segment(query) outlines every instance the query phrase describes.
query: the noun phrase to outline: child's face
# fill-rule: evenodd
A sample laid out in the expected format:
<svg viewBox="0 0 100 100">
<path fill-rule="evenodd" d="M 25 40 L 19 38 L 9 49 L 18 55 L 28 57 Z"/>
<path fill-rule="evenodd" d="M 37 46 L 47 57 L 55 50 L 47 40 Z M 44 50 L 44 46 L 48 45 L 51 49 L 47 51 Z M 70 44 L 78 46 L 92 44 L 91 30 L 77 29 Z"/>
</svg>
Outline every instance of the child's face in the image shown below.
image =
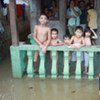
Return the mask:
<svg viewBox="0 0 100 100">
<path fill-rule="evenodd" d="M 78 28 L 75 32 L 75 36 L 79 38 L 82 36 L 83 32 L 80 30 Z"/>
<path fill-rule="evenodd" d="M 88 37 L 90 37 L 91 33 L 89 32 L 85 32 L 85 36 Z"/>
<path fill-rule="evenodd" d="M 70 40 L 70 38 L 69 37 L 65 37 L 64 39 L 64 43 L 67 44 L 69 44 Z"/>
<path fill-rule="evenodd" d="M 69 41 L 71 39 L 68 37 L 64 37 L 64 42 Z"/>
<path fill-rule="evenodd" d="M 46 16 L 45 15 L 41 15 L 39 19 L 40 24 L 45 25 L 47 22 L 48 21 Z"/>
<path fill-rule="evenodd" d="M 51 35 L 52 33 L 51 37 L 52 39 L 56 39 L 58 37 L 58 33 L 56 31 L 52 31 Z"/>
</svg>

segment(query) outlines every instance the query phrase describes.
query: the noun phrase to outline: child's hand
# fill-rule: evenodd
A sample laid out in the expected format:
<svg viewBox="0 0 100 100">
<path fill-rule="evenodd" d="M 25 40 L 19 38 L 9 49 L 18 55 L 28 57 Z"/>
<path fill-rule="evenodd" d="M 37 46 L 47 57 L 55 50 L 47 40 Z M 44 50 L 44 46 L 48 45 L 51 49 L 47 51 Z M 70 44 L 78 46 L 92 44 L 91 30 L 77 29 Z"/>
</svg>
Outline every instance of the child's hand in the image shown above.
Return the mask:
<svg viewBox="0 0 100 100">
<path fill-rule="evenodd" d="M 45 55 L 46 51 L 46 47 L 44 45 L 42 48 L 42 51 Z"/>
</svg>

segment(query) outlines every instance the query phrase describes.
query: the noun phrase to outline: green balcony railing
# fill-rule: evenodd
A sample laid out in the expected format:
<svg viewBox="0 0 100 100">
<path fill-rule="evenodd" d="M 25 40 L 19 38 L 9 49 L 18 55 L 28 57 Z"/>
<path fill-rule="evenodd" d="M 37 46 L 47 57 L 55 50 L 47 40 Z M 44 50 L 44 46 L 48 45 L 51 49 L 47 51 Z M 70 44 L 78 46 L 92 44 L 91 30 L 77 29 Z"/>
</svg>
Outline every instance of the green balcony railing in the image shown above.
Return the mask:
<svg viewBox="0 0 100 100">
<path fill-rule="evenodd" d="M 12 73 L 14 78 L 20 78 L 22 77 L 24 72 L 26 71 L 27 72 L 27 76 L 29 77 L 33 77 L 35 76 L 34 73 L 33 59 L 34 57 L 34 51 L 38 50 L 39 52 L 40 59 L 39 70 L 39 77 L 44 78 L 46 75 L 46 67 L 49 67 L 45 65 L 46 61 L 45 56 L 46 55 L 41 52 L 41 48 L 37 45 L 28 45 L 24 44 L 22 45 L 16 46 L 12 46 L 10 47 L 11 57 L 12 69 Z M 76 51 L 77 57 L 75 73 L 75 78 L 77 79 L 81 79 L 82 74 L 81 71 L 81 52 L 85 51 L 89 53 L 89 64 L 88 75 L 88 79 L 93 79 L 94 77 L 94 53 L 99 52 L 100 52 L 100 46 L 96 45 L 98 46 L 92 46 L 84 47 L 79 49 L 75 49 L 69 48 L 66 46 L 55 46 L 57 47 L 49 46 L 47 49 L 47 51 L 50 51 L 52 53 L 51 58 L 52 62 L 51 63 L 51 70 L 50 68 L 51 74 L 51 78 L 56 78 L 57 76 L 57 67 L 56 69 L 57 61 L 58 57 L 56 52 L 60 52 L 59 51 L 63 52 L 63 61 L 62 63 L 64 64 L 63 71 L 62 70 L 63 74 L 64 75 L 62 75 L 64 79 L 68 79 L 70 74 L 69 69 L 69 52 L 72 51 Z"/>
</svg>

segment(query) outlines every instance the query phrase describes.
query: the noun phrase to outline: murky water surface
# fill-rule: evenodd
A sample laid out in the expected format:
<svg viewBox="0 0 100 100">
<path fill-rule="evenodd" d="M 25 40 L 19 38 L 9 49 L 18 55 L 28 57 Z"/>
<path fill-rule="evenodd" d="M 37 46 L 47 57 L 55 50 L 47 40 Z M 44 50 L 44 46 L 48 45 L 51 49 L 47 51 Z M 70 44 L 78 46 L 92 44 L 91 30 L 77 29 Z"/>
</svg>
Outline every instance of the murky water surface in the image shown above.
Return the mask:
<svg viewBox="0 0 100 100">
<path fill-rule="evenodd" d="M 0 64 L 0 100 L 100 100 L 100 96 L 98 94 L 98 80 L 88 81 L 90 80 L 84 79 L 80 80 L 76 80 L 72 78 L 68 80 L 60 79 L 62 78 L 54 79 L 47 78 L 45 79 L 40 79 L 38 78 L 30 79 L 26 77 L 25 77 L 21 79 L 13 79 L 11 75 L 11 68 L 9 62 L 9 60 L 6 61 L 1 63 Z"/>
</svg>

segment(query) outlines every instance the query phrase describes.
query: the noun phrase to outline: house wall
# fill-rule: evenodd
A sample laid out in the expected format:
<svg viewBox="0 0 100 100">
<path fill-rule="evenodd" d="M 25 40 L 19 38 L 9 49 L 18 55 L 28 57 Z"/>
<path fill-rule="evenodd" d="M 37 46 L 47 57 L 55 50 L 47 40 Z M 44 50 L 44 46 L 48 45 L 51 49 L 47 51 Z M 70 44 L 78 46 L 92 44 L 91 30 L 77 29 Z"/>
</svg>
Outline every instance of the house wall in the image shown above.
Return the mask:
<svg viewBox="0 0 100 100">
<path fill-rule="evenodd" d="M 37 0 L 30 0 L 30 20 L 31 28 L 31 32 L 33 32 L 34 25 L 37 23 L 37 9 L 36 4 Z"/>
</svg>

